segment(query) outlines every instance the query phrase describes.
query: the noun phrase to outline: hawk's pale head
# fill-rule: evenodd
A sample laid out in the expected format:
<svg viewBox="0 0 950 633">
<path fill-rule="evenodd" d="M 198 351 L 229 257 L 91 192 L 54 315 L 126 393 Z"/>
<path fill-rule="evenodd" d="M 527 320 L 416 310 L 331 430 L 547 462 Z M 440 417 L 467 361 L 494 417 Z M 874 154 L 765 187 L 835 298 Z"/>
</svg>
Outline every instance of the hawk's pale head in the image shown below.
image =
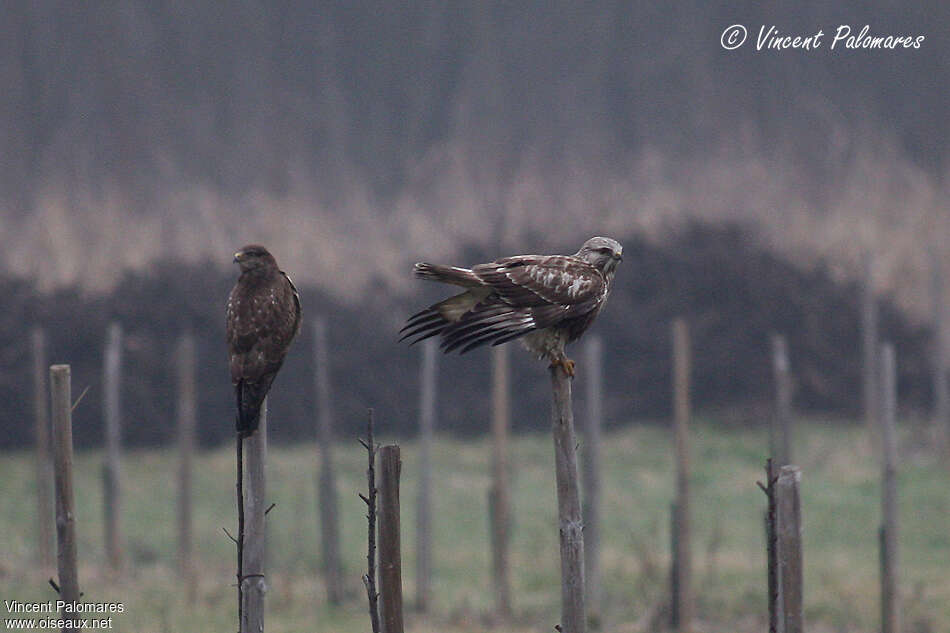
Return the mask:
<svg viewBox="0 0 950 633">
<path fill-rule="evenodd" d="M 260 245 L 253 244 L 245 246 L 234 254 L 234 262 L 238 264 L 242 273 L 260 271 L 277 270 L 277 264 L 275 259 L 266 248 Z"/>
<path fill-rule="evenodd" d="M 617 266 L 622 259 L 622 244 L 611 238 L 597 236 L 587 240 L 575 256 L 590 264 L 605 274 L 608 280 L 612 278 Z"/>
</svg>

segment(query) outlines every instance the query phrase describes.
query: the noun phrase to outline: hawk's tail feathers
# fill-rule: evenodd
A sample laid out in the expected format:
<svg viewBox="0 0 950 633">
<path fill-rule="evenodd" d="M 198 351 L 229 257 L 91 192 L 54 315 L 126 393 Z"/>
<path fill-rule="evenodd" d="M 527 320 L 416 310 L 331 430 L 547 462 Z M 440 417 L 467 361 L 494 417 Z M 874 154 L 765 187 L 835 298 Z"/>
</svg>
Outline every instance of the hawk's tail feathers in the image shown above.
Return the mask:
<svg viewBox="0 0 950 633">
<path fill-rule="evenodd" d="M 275 375 L 270 375 L 255 384 L 242 379 L 236 386 L 237 406 L 236 428 L 241 437 L 248 437 L 256 431 L 259 425 L 261 408 Z"/>
<path fill-rule="evenodd" d="M 465 287 L 473 287 L 483 285 L 481 281 L 470 269 L 419 262 L 414 265 L 414 274 L 417 278 L 427 280 L 453 284 Z"/>
</svg>

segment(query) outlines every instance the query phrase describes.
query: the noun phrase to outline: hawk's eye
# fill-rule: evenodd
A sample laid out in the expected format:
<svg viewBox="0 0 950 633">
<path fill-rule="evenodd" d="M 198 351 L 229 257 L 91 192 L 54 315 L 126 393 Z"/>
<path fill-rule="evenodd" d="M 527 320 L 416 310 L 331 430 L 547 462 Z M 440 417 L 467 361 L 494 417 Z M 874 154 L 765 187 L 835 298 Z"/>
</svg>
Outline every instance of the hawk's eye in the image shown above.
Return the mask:
<svg viewBox="0 0 950 633">
<path fill-rule="evenodd" d="M 611 254 L 611 249 L 607 247 L 602 247 L 597 249 L 597 251 L 603 254 Z"/>
</svg>

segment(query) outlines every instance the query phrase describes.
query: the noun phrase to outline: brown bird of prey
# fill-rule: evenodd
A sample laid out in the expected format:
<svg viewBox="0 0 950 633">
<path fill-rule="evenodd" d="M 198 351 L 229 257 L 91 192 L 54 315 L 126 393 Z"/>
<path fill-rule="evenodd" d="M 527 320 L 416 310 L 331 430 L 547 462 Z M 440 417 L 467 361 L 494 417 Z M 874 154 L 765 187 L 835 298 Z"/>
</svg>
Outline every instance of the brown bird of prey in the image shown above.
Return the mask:
<svg viewBox="0 0 950 633">
<path fill-rule="evenodd" d="M 411 344 L 436 335 L 441 339 L 440 347 L 446 353 L 457 350 L 462 354 L 483 344 L 497 345 L 520 337 L 529 351 L 550 361 L 552 367 L 559 366 L 571 377 L 574 373 L 574 362 L 565 356 L 564 345 L 580 337 L 591 324 L 606 302 L 618 263 L 622 260 L 622 247 L 616 240 L 605 237 L 592 237 L 573 255 L 523 255 L 502 258 L 492 262 L 464 268 L 424 263 L 415 263 L 414 274 L 418 278 L 456 285 L 465 288 L 463 292 L 430 306 L 412 316 L 402 330 L 402 339 L 412 339 Z"/>
<path fill-rule="evenodd" d="M 236 426 L 240 436 L 247 437 L 257 429 L 262 404 L 294 338 L 300 329 L 301 311 L 298 293 L 290 278 L 279 268 L 275 259 L 262 245 L 247 245 L 234 254 L 234 261 L 240 266 L 241 274 L 230 294 L 227 306 L 227 339 L 231 380 L 236 392 L 237 410 Z"/>
</svg>

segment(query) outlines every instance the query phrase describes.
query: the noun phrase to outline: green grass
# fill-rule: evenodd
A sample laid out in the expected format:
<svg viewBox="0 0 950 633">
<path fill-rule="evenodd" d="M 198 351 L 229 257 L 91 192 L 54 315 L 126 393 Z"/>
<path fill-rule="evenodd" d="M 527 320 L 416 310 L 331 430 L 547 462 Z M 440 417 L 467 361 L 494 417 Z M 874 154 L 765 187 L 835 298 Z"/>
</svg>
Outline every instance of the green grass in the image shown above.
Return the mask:
<svg viewBox="0 0 950 633">
<path fill-rule="evenodd" d="M 114 618 L 115 630 L 145 633 L 235 631 L 234 548 L 221 529 L 236 524 L 232 448 L 199 454 L 195 478 L 196 564 L 200 572 L 197 603 L 187 606 L 175 567 L 175 454 L 167 450 L 134 451 L 124 458 L 124 530 L 129 569 L 117 579 L 103 569 L 100 453 L 80 453 L 76 459 L 77 520 L 81 584 L 87 601 L 122 602 L 126 612 Z M 795 447 L 803 472 L 806 620 L 811 631 L 871 632 L 878 629 L 877 527 L 879 523 L 879 467 L 860 428 L 813 422 L 798 428 Z M 763 631 L 765 627 L 765 564 L 762 515 L 766 499 L 754 483 L 762 478 L 766 438 L 763 432 L 699 423 L 691 439 L 696 612 L 705 632 Z M 318 464 L 314 446 L 270 447 L 268 489 L 276 508 L 270 513 L 268 632 L 344 633 L 369 630 L 360 575 L 365 564 L 365 507 L 355 493 L 364 489 L 365 453 L 354 440 L 336 445 L 344 559 L 349 599 L 341 608 L 327 608 L 319 573 L 319 545 L 314 483 Z M 673 489 L 671 441 L 665 429 L 637 425 L 608 435 L 605 444 L 603 554 L 605 631 L 633 631 L 647 623 L 666 595 L 669 559 L 669 506 Z M 440 439 L 434 448 L 434 559 L 433 613 L 425 618 L 410 612 L 406 630 L 459 633 L 485 630 L 492 608 L 486 503 L 489 480 L 489 442 Z M 916 430 L 904 429 L 899 487 L 901 518 L 901 585 L 905 599 L 905 632 L 950 631 L 950 473 L 924 448 Z M 512 445 L 514 529 L 512 551 L 515 622 L 496 631 L 550 631 L 559 618 L 558 552 L 552 442 L 547 434 L 515 438 Z M 0 598 L 42 602 L 54 598 L 46 581 L 53 573 L 34 565 L 34 497 L 31 455 L 13 452 L 0 459 Z M 417 447 L 413 441 L 403 443 L 403 571 L 407 605 L 412 603 L 414 584 L 414 543 Z"/>
</svg>

